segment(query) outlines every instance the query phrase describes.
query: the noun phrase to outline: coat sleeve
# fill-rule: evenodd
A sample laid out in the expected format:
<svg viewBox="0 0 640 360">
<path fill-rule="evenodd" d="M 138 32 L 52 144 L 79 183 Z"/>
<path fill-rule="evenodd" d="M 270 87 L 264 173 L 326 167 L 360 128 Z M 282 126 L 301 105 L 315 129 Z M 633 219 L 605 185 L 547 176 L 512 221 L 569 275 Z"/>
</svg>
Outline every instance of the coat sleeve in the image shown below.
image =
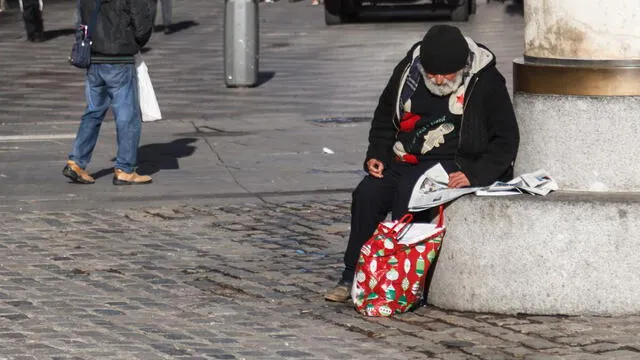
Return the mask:
<svg viewBox="0 0 640 360">
<path fill-rule="evenodd" d="M 133 29 L 136 42 L 140 48 L 144 47 L 149 40 L 153 29 L 153 19 L 152 14 L 155 10 L 151 11 L 156 1 L 154 0 L 132 0 L 130 3 L 130 9 Z"/>
<path fill-rule="evenodd" d="M 366 172 L 366 162 L 370 159 L 377 159 L 383 162 L 386 168 L 392 158 L 392 148 L 396 138 L 396 125 L 394 124 L 396 111 L 395 107 L 401 79 L 403 71 L 409 63 L 409 58 L 405 58 L 397 64 L 386 86 L 381 95 L 371 123 L 371 127 L 369 133 L 369 144 L 365 160 L 364 167 Z"/>
<path fill-rule="evenodd" d="M 496 70 L 490 76 L 490 82 L 491 86 L 484 100 L 485 104 L 487 133 L 489 137 L 487 150 L 475 161 L 473 174 L 469 180 L 472 186 L 487 186 L 504 176 L 511 171 L 516 158 L 519 144 L 519 131 L 512 103 L 503 77 Z"/>
</svg>

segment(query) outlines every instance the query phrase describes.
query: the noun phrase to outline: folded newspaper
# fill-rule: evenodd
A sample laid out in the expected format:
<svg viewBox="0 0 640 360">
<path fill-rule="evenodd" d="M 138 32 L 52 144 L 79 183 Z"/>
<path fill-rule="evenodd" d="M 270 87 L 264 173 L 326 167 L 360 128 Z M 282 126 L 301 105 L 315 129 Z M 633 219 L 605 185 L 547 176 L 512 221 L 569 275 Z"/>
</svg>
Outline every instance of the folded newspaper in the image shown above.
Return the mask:
<svg viewBox="0 0 640 360">
<path fill-rule="evenodd" d="M 558 189 L 558 185 L 549 175 L 545 170 L 539 170 L 534 172 L 521 175 L 507 182 L 496 182 L 489 186 L 483 187 L 448 188 L 448 174 L 439 163 L 425 172 L 417 181 L 413 189 L 409 203 L 409 211 L 415 212 L 425 210 L 454 200 L 459 197 L 472 193 L 481 196 L 498 196 L 513 195 L 525 193 L 536 195 L 546 195 L 550 192 Z"/>
</svg>

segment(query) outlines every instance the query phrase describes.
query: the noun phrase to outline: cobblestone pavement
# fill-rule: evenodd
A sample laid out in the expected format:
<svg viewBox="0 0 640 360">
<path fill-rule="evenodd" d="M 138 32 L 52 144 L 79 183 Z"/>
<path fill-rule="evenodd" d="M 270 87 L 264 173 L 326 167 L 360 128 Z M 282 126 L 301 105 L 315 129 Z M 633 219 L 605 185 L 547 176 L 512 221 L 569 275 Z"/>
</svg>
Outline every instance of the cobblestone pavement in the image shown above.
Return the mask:
<svg viewBox="0 0 640 360">
<path fill-rule="evenodd" d="M 348 226 L 348 204 L 346 197 L 315 197 L 311 199 L 248 203 L 218 207 L 186 205 L 130 210 L 101 210 L 82 212 L 45 212 L 1 213 L 0 246 L 2 257 L 0 268 L 0 359 L 493 359 L 637 359 L 640 351 L 640 316 L 622 318 L 506 315 L 448 312 L 428 306 L 392 319 L 363 318 L 347 304 L 330 304 L 322 299 L 322 291 L 335 282 Z"/>
</svg>

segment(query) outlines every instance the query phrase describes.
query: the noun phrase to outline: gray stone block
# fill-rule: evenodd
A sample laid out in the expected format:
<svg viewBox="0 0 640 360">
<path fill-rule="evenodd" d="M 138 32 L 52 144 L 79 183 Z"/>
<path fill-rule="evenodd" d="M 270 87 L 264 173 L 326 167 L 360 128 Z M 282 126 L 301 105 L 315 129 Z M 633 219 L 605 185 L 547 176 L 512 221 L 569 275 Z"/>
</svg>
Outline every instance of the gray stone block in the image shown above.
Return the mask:
<svg viewBox="0 0 640 360">
<path fill-rule="evenodd" d="M 514 105 L 519 124 L 521 140 L 518 158 L 516 162 L 516 173 L 520 174 L 541 169 L 547 170 L 558 182 L 561 188 L 567 190 L 606 191 L 640 191 L 640 170 L 636 158 L 639 151 L 640 125 L 638 121 L 640 114 L 640 97 L 595 97 L 536 95 L 521 93 L 514 93 Z"/>
<path fill-rule="evenodd" d="M 640 313 L 640 246 L 637 240 L 640 236 L 640 193 L 620 193 L 616 194 L 560 191 L 544 197 L 521 195 L 506 198 L 469 196 L 460 199 L 447 208 L 446 214 L 448 227 L 429 293 L 429 302 L 442 308 L 467 311 L 506 313 L 552 314 L 589 314 L 612 315 Z"/>
</svg>

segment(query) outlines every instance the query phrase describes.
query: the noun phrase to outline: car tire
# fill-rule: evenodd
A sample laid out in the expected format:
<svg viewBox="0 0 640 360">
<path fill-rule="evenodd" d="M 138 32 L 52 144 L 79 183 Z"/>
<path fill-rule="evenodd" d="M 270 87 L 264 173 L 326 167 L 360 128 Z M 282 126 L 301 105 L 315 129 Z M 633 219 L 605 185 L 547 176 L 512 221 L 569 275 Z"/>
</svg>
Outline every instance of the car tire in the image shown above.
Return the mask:
<svg viewBox="0 0 640 360">
<path fill-rule="evenodd" d="M 338 25 L 356 20 L 360 6 L 360 0 L 324 0 L 325 20 L 326 25 Z"/>
<path fill-rule="evenodd" d="M 343 17 L 339 14 L 333 14 L 330 12 L 325 8 L 324 15 L 325 20 L 325 24 L 330 26 L 333 25 L 338 25 L 343 23 L 344 21 Z"/>
<path fill-rule="evenodd" d="M 463 4 L 455 8 L 452 12 L 450 17 L 452 21 L 457 22 L 464 22 L 468 21 L 470 13 L 470 6 L 469 2 L 474 0 L 462 0 Z M 449 0 L 448 2 L 451 4 L 457 4 L 460 2 L 457 0 Z"/>
</svg>

